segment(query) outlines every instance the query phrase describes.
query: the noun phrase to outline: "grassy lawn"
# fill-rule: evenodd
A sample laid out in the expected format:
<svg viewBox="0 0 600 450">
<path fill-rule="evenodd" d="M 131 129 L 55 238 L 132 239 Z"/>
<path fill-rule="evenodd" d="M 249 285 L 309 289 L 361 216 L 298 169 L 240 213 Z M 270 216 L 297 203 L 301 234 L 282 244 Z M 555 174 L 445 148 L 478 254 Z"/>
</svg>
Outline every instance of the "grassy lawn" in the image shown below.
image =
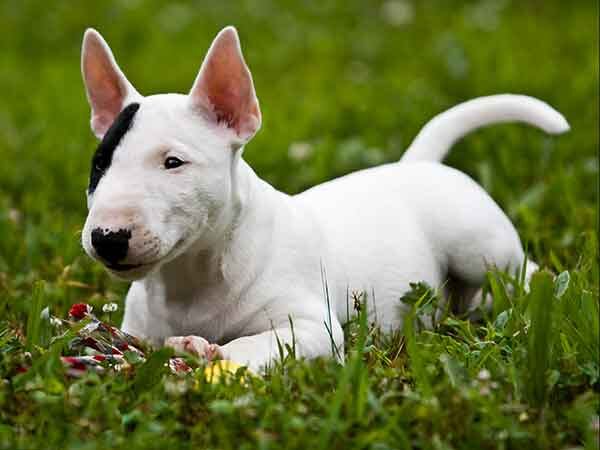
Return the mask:
<svg viewBox="0 0 600 450">
<path fill-rule="evenodd" d="M 0 255 L 0 449 L 333 448 L 533 449 L 599 448 L 600 359 L 598 248 L 598 5 L 594 2 L 481 0 L 460 2 L 439 0 L 282 2 L 255 0 L 239 2 L 169 2 L 132 0 L 87 2 L 22 0 L 0 2 Z M 530 294 L 502 274 L 490 273 L 488 287 L 495 299 L 493 312 L 476 324 L 448 315 L 431 330 L 411 326 L 394 336 L 383 336 L 362 317 L 347 326 L 347 361 L 343 367 L 330 360 L 298 361 L 288 357 L 263 378 L 243 377 L 212 384 L 205 381 L 201 371 L 183 377 L 171 374 L 161 365 L 167 355 L 159 351 L 131 371 L 68 378 L 58 357 L 65 341 L 35 338 L 40 308 L 48 306 L 52 314 L 64 318 L 72 303 L 89 302 L 103 319 L 102 304 L 116 301 L 121 307 L 110 319 L 118 325 L 127 286 L 112 279 L 85 255 L 78 241 L 86 213 L 85 196 L 90 161 L 96 142 L 89 128 L 89 112 L 79 72 L 79 54 L 83 29 L 92 25 L 104 33 L 125 73 L 142 94 L 188 91 L 213 35 L 226 24 L 237 25 L 261 104 L 264 127 L 244 152 L 256 172 L 282 190 L 293 193 L 353 170 L 397 160 L 420 128 L 433 115 L 461 101 L 481 95 L 508 92 L 532 94 L 550 103 L 567 117 L 573 130 L 556 138 L 524 125 L 503 125 L 477 132 L 455 146 L 447 163 L 462 170 L 480 182 L 513 220 L 532 258 L 548 271 L 535 277 Z M 429 314 L 435 296 L 417 287 L 410 296 L 416 318 Z"/>
</svg>

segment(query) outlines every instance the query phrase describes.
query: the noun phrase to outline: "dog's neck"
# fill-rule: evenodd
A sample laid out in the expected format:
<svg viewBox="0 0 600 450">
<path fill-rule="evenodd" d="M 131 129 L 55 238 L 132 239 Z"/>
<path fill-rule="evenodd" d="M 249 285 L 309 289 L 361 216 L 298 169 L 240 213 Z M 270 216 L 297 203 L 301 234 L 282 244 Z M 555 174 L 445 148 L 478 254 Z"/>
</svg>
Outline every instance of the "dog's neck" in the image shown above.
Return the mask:
<svg viewBox="0 0 600 450">
<path fill-rule="evenodd" d="M 229 296 L 236 297 L 259 275 L 257 261 L 264 261 L 267 256 L 275 220 L 273 201 L 280 201 L 287 197 L 259 178 L 248 164 L 241 157 L 232 164 L 231 205 L 222 214 L 210 235 L 204 234 L 183 253 L 164 265 L 144 280 L 148 287 L 160 285 L 165 297 L 192 301 L 206 291 L 217 289 Z"/>
</svg>

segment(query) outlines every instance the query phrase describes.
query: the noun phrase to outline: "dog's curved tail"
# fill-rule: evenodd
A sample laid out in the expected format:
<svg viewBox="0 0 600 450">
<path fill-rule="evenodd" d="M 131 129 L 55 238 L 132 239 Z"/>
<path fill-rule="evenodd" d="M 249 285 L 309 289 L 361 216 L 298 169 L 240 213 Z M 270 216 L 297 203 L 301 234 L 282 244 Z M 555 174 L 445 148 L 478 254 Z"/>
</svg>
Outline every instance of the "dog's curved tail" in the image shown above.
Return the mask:
<svg viewBox="0 0 600 450">
<path fill-rule="evenodd" d="M 546 103 L 535 98 L 522 95 L 503 94 L 477 98 L 460 104 L 436 116 L 423 127 L 401 158 L 400 162 L 419 161 L 427 161 L 440 162 L 445 158 L 453 144 L 470 132 L 481 127 L 497 123 L 514 122 L 524 122 L 537 127 L 551 134 L 558 134 L 568 131 L 570 127 L 567 121 L 561 114 Z"/>
</svg>

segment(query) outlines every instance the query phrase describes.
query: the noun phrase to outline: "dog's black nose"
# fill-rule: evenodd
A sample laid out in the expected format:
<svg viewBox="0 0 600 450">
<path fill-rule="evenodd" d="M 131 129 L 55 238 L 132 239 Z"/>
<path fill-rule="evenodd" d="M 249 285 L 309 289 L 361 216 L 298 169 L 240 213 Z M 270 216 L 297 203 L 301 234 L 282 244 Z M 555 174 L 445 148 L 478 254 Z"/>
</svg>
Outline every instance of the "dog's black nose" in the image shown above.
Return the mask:
<svg viewBox="0 0 600 450">
<path fill-rule="evenodd" d="M 98 255 L 110 264 L 116 264 L 127 256 L 129 241 L 131 237 L 131 230 L 121 229 L 115 232 L 111 231 L 106 231 L 100 228 L 95 228 L 91 234 L 91 242 Z"/>
</svg>

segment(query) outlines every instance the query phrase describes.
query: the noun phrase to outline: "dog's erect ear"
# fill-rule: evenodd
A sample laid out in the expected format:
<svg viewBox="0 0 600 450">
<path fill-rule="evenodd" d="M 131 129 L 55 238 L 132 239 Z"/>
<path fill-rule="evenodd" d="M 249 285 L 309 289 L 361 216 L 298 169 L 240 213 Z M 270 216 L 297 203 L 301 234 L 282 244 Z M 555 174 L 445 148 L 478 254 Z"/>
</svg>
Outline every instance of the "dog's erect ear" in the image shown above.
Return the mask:
<svg viewBox="0 0 600 450">
<path fill-rule="evenodd" d="M 88 100 L 91 107 L 91 129 L 100 140 L 124 106 L 140 96 L 140 95 L 126 78 L 118 66 L 109 47 L 100 34 L 95 29 L 87 29 L 84 35 L 82 48 L 81 67 Z"/>
<path fill-rule="evenodd" d="M 243 142 L 247 142 L 258 130 L 261 124 L 261 115 L 253 83 L 252 77 L 243 57 L 237 32 L 234 27 L 229 26 L 223 29 L 214 40 L 206 56 L 189 95 L 193 108 L 203 113 L 216 122 L 226 124 Z"/>
</svg>

